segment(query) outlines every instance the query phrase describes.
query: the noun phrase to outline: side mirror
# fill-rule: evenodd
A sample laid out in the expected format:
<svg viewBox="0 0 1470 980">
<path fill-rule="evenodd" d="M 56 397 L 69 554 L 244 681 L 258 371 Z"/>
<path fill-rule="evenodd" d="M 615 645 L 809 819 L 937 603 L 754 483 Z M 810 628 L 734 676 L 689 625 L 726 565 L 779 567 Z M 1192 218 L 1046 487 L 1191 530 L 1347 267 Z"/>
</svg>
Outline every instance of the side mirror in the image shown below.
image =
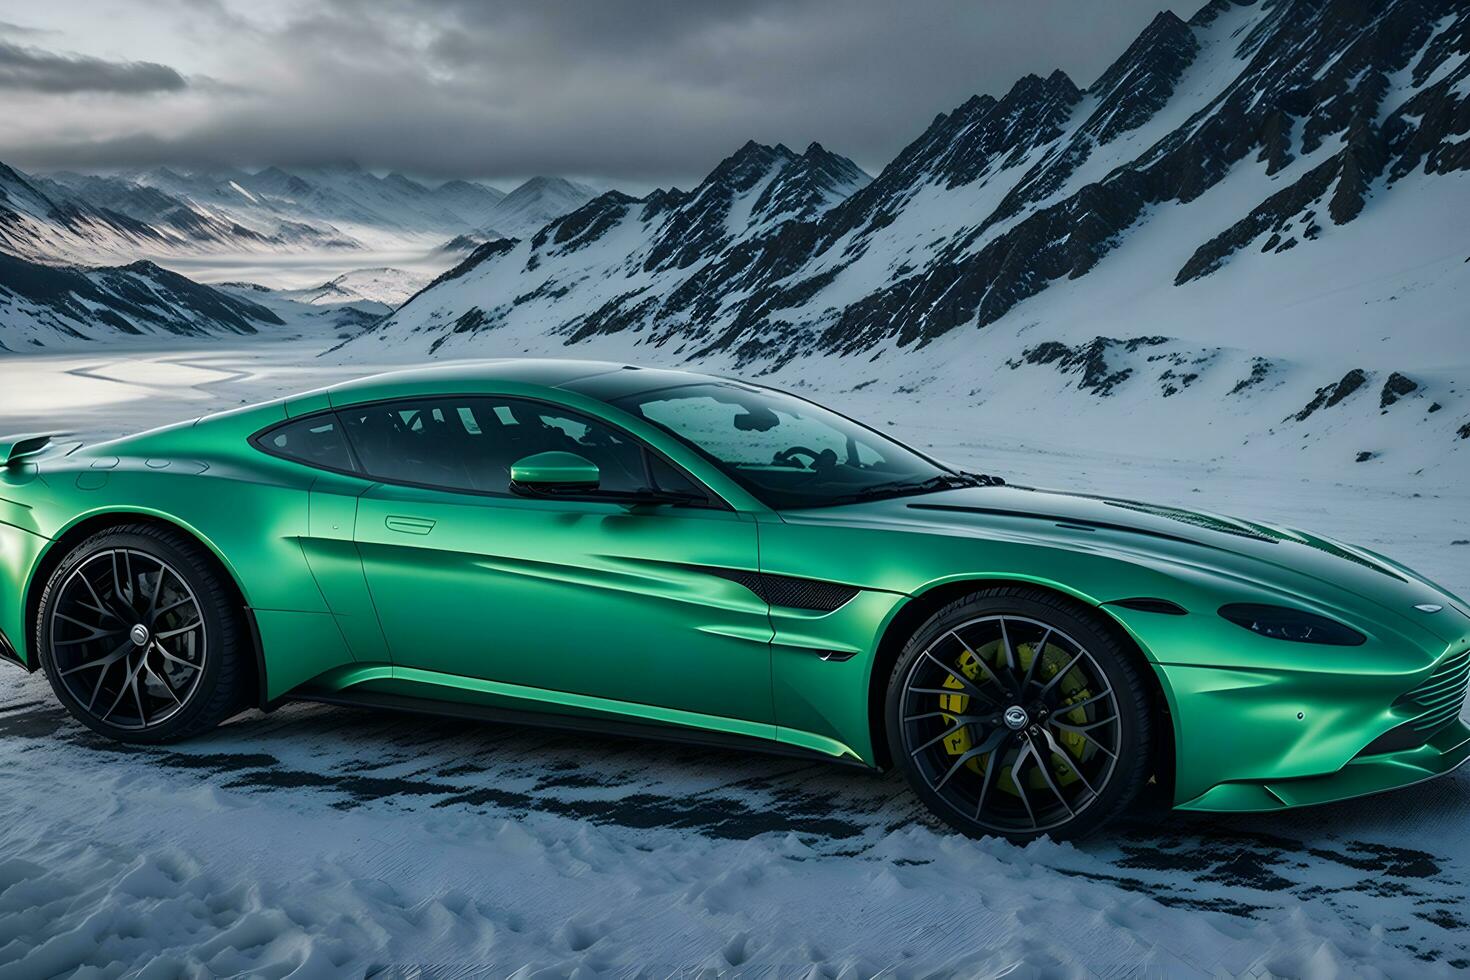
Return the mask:
<svg viewBox="0 0 1470 980">
<path fill-rule="evenodd" d="M 775 427 L 779 424 L 779 419 L 775 412 L 765 407 L 746 408 L 743 413 L 734 417 L 733 422 L 735 428 L 740 431 L 766 432 Z"/>
<path fill-rule="evenodd" d="M 596 464 L 579 455 L 560 451 L 550 451 L 531 455 L 518 460 L 512 465 L 510 475 L 510 488 L 513 492 L 527 496 L 535 496 L 596 490 L 600 481 L 600 473 Z"/>
</svg>

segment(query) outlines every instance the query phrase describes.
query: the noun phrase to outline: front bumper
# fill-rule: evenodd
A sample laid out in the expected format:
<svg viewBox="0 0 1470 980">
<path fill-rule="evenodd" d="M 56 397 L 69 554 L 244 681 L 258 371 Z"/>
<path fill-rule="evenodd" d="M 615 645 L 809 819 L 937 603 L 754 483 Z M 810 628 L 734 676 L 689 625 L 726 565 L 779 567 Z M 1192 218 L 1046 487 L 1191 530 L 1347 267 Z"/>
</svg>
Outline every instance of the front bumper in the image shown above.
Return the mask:
<svg viewBox="0 0 1470 980">
<path fill-rule="evenodd" d="M 1194 799 L 1178 805 L 1177 809 L 1208 812 L 1263 812 L 1344 800 L 1410 786 L 1450 773 L 1470 759 L 1470 728 L 1462 721 L 1455 721 L 1435 734 L 1424 745 L 1395 752 L 1357 756 L 1333 774 L 1280 780 L 1228 782 L 1219 784 Z"/>
</svg>

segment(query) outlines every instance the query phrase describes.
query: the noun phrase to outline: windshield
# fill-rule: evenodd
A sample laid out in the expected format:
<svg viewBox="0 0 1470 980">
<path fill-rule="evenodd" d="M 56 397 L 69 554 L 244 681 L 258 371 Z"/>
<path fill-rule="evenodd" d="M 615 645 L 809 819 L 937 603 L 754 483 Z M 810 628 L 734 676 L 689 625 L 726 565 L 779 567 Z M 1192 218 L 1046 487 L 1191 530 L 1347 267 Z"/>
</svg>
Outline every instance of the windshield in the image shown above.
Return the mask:
<svg viewBox="0 0 1470 980">
<path fill-rule="evenodd" d="M 974 478 L 946 469 L 909 449 L 835 413 L 797 398 L 730 382 L 698 383 L 616 398 L 612 403 L 657 425 L 697 449 L 768 506 L 778 509 L 825 506 L 976 484 Z"/>
</svg>

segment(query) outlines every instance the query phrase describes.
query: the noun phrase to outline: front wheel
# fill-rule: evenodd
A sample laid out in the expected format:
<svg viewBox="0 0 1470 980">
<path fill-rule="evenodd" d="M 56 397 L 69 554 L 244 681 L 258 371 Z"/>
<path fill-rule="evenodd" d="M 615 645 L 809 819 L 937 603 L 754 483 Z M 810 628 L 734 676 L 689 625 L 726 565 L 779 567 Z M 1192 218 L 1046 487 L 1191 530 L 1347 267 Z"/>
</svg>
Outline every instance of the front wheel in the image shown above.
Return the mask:
<svg viewBox="0 0 1470 980">
<path fill-rule="evenodd" d="M 59 700 L 79 721 L 101 734 L 128 742 L 161 743 L 204 732 L 240 709 L 245 702 L 241 613 L 216 566 L 198 543 L 173 529 L 141 524 L 111 528 L 93 535 L 70 551 L 49 577 L 40 601 L 35 641 L 42 666 Z"/>
<path fill-rule="evenodd" d="M 1046 834 L 1058 839 L 1090 834 L 1133 802 L 1150 774 L 1151 721 L 1147 691 L 1131 657 L 1089 609 L 1040 589 L 996 586 L 945 606 L 924 623 L 905 646 L 890 677 L 886 703 L 886 725 L 891 756 L 918 796 L 943 820 L 971 836 L 996 835 L 1023 842 Z"/>
</svg>

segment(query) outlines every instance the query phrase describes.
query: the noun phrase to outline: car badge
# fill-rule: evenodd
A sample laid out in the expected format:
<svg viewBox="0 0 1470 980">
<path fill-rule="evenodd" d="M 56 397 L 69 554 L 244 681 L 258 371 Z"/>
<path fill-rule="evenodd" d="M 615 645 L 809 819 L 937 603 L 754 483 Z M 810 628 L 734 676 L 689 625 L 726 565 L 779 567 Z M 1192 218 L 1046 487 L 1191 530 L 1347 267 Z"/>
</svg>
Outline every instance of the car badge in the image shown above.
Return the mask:
<svg viewBox="0 0 1470 980">
<path fill-rule="evenodd" d="M 1442 610 L 1443 606 L 1438 604 L 1429 603 L 1416 604 L 1415 609 L 1421 612 L 1428 614 L 1436 613 Z"/>
</svg>

